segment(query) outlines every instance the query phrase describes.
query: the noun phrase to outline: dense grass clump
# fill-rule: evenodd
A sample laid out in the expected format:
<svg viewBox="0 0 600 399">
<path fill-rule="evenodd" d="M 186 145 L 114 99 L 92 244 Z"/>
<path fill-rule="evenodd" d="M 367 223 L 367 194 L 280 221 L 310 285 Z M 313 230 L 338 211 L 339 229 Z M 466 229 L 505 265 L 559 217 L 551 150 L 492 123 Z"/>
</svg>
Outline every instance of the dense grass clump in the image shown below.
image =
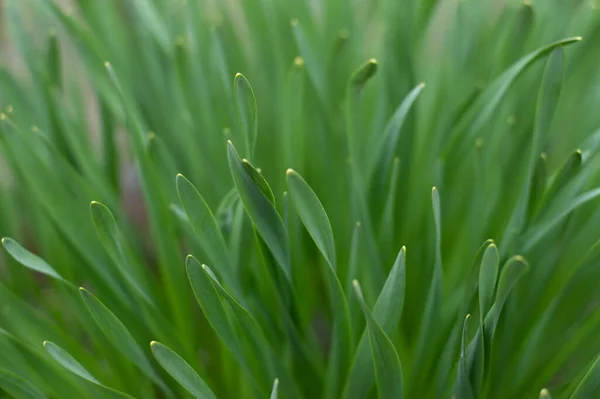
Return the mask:
<svg viewBox="0 0 600 399">
<path fill-rule="evenodd" d="M 0 15 L 0 151 L 2 162 L 0 193 L 0 231 L 6 255 L 0 269 L 0 397 L 33 398 L 403 398 L 600 398 L 600 305 L 600 156 L 600 15 L 596 1 L 402 0 L 356 1 L 222 0 L 3 0 Z"/>
</svg>

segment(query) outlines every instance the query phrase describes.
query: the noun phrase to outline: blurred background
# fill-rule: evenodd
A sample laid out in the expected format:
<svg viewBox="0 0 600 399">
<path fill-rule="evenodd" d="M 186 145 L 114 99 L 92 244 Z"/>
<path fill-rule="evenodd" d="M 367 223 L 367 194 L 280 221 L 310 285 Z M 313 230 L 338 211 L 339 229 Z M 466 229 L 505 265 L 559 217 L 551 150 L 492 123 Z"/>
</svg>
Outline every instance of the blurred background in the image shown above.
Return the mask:
<svg viewBox="0 0 600 399">
<path fill-rule="evenodd" d="M 233 186 L 227 162 L 225 142 L 241 143 L 232 89 L 234 75 L 240 71 L 251 83 L 258 105 L 258 140 L 252 160 L 272 187 L 280 207 L 287 167 L 292 167 L 308 180 L 329 214 L 339 252 L 342 280 L 346 280 L 354 227 L 360 221 L 371 238 L 359 256 L 369 267 L 387 274 L 401 243 L 409 248 L 407 263 L 415 265 L 407 275 L 407 308 L 401 326 L 406 347 L 416 340 L 419 321 L 436 254 L 430 188 L 435 185 L 441 193 L 443 218 L 442 243 L 446 293 L 460 287 L 476 251 L 486 238 L 503 239 L 526 178 L 540 82 L 545 62 L 537 62 L 504 87 L 503 75 L 534 51 L 562 39 L 582 36 L 582 41 L 565 47 L 565 70 L 561 96 L 548 131 L 544 131 L 539 152 L 550 178 L 572 154 L 583 154 L 587 170 L 556 203 L 548 203 L 549 213 L 532 213 L 530 228 L 551 214 L 568 198 L 600 184 L 599 160 L 594 157 L 600 141 L 600 13 L 598 0 L 415 0 L 411 1 L 359 0 L 0 0 L 0 111 L 15 124 L 2 137 L 0 148 L 0 231 L 46 259 L 68 280 L 93 289 L 104 299 L 112 296 L 106 275 L 113 265 L 99 243 L 89 216 L 89 202 L 97 199 L 112 209 L 139 270 L 150 271 L 159 305 L 169 319 L 177 317 L 172 309 L 182 307 L 182 339 L 190 339 L 192 352 L 202 338 L 214 340 L 204 321 L 191 322 L 185 318 L 200 317 L 188 288 L 177 302 L 163 292 L 163 279 L 173 273 L 169 288 L 187 286 L 182 264 L 186 252 L 202 253 L 178 218 L 175 173 L 183 173 L 197 188 L 218 217 L 225 232 L 233 229 L 224 199 Z M 543 308 L 564 287 L 559 277 L 569 277 L 571 262 L 595 244 L 600 212 L 589 203 L 556 233 L 529 245 L 533 230 L 500 244 L 502 260 L 519 252 L 539 268 L 525 277 L 540 301 L 537 309 L 522 290 L 509 307 L 522 320 L 542 320 Z M 77 339 L 88 335 L 75 315 L 65 311 L 64 294 L 50 279 L 29 273 L 7 257 L 0 267 L 0 301 L 17 296 L 31 309 L 32 319 L 48 317 Z M 564 332 L 537 341 L 530 374 L 498 393 L 515 397 L 533 387 L 529 380 L 548 361 L 543 348 L 561 345 L 573 332 L 563 326 L 584 325 L 597 306 L 581 306 L 600 296 L 592 281 L 599 274 L 591 267 L 576 276 L 586 283 L 577 296 L 570 296 L 544 326 Z M 396 140 L 375 161 L 368 156 L 403 98 L 425 83 Z M 377 59 L 378 73 L 360 89 L 360 107 L 348 109 L 349 77 L 370 58 Z M 364 190 L 368 209 L 359 209 L 348 196 L 353 168 L 370 171 Z M 315 261 L 317 252 L 304 233 L 297 235 L 291 252 L 298 263 Z M 325 295 L 319 281 L 309 300 L 315 312 L 315 330 L 330 331 L 325 310 L 318 308 Z M 568 357 L 587 362 L 600 347 L 600 338 L 589 335 Z M 14 332 L 20 329 L 12 307 L 0 305 L 0 325 Z M 567 362 L 547 373 L 561 377 L 581 371 Z M 350 124 L 358 137 L 354 155 L 345 148 Z M 365 295 L 371 303 L 378 292 L 377 283 L 365 284 Z M 114 302 L 110 306 L 125 319 L 131 313 Z M 532 332 L 532 323 L 524 322 L 514 334 Z M 30 341 L 45 339 L 41 325 Z M 247 287 L 260 285 L 248 271 Z M 138 335 L 148 339 L 151 334 L 140 326 Z M 210 352 L 198 357 L 210 365 Z M 246 253 L 242 250 L 235 254 L 237 264 Z M 315 279 L 313 274 L 302 277 L 307 284 Z M 97 372 L 111 374 L 102 364 Z M 218 382 L 218 372 L 207 371 Z M 517 349 L 522 341 L 510 341 Z"/>
</svg>

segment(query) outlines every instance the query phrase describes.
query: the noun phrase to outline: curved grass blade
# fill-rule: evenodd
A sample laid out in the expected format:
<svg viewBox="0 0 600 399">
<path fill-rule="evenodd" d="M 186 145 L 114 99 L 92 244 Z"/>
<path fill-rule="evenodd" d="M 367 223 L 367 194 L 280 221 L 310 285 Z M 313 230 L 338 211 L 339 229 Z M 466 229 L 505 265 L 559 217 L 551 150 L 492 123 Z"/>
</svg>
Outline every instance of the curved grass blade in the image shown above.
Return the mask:
<svg viewBox="0 0 600 399">
<path fill-rule="evenodd" d="M 152 300 L 144 288 L 140 285 L 139 280 L 132 275 L 132 270 L 131 265 L 128 261 L 121 243 L 123 239 L 120 234 L 116 221 L 111 211 L 105 205 L 93 200 L 90 204 L 90 210 L 94 226 L 102 245 L 105 249 L 121 274 L 130 286 L 134 288 L 147 303 L 153 304 Z"/>
<path fill-rule="evenodd" d="M 121 399 L 124 398 L 133 399 L 133 397 L 123 392 L 116 390 L 101 383 L 84 368 L 79 362 L 63 349 L 57 345 L 49 341 L 44 341 L 43 345 L 53 359 L 60 365 L 67 370 L 76 375 L 100 387 L 112 395 L 109 396 Z"/>
<path fill-rule="evenodd" d="M 437 189 L 433 186 L 432 191 L 432 202 L 435 230 L 435 260 L 431 282 L 429 287 L 420 329 L 420 335 L 417 341 L 415 352 L 415 365 L 414 372 L 416 373 L 418 369 L 423 366 L 423 362 L 427 360 L 429 354 L 428 349 L 428 344 L 433 331 L 431 327 L 440 311 L 442 298 L 442 281 L 443 277 L 441 251 L 441 214 L 439 194 Z"/>
<path fill-rule="evenodd" d="M 317 246 L 327 261 L 335 271 L 336 267 L 335 244 L 331 225 L 323 206 L 314 192 L 308 184 L 298 173 L 291 169 L 288 169 L 286 175 L 288 189 L 300 217 Z"/>
<path fill-rule="evenodd" d="M 467 364 L 466 339 L 467 341 L 468 323 L 471 314 L 468 314 L 465 319 L 463 325 L 461 344 L 460 354 L 457 373 L 455 391 L 456 399 L 476 399 L 472 389 L 469 377 L 469 368 Z"/>
<path fill-rule="evenodd" d="M 480 319 L 482 325 L 484 316 L 489 310 L 497 280 L 499 263 L 499 257 L 496 245 L 492 243 L 486 249 L 483 256 L 480 269 L 479 280 L 479 297 Z"/>
<path fill-rule="evenodd" d="M 484 323 L 486 335 L 485 339 L 489 342 L 491 342 L 491 336 L 489 340 L 487 334 L 493 334 L 499 319 L 503 307 L 510 293 L 519 280 L 527 270 L 529 266 L 526 260 L 521 256 L 518 255 L 511 258 L 507 261 L 502 269 L 498 283 L 495 303 L 487 314 Z"/>
<path fill-rule="evenodd" d="M 255 168 L 247 159 L 242 159 L 242 163 L 244 167 L 252 179 L 256 184 L 259 188 L 265 197 L 267 197 L 272 204 L 275 205 L 275 198 L 273 193 L 270 187 L 267 182 L 257 168 Z"/>
<path fill-rule="evenodd" d="M 270 399 L 278 399 L 278 390 L 279 380 L 277 379 L 275 379 L 273 385 L 270 397 Z"/>
<path fill-rule="evenodd" d="M 600 188 L 596 188 L 585 193 L 576 198 L 566 206 L 563 210 L 559 211 L 556 215 L 549 217 L 535 225 L 530 230 L 530 234 L 525 240 L 524 251 L 530 250 L 534 245 L 559 224 L 572 212 L 578 208 L 600 196 Z"/>
<path fill-rule="evenodd" d="M 100 384 L 98 380 L 94 377 L 75 359 L 67 352 L 63 349 L 57 345 L 52 342 L 48 341 L 44 341 L 43 344 L 44 347 L 55 361 L 60 364 L 60 365 L 74 374 L 95 384 Z"/>
<path fill-rule="evenodd" d="M 469 143 L 473 142 L 478 134 L 490 118 L 493 112 L 498 106 L 507 91 L 517 78 L 534 63 L 544 57 L 558 47 L 581 41 L 581 37 L 574 37 L 561 40 L 536 50 L 523 57 L 514 63 L 501 75 L 497 78 L 484 90 L 468 112 L 468 117 L 463 118 L 453 130 L 450 140 L 451 140 L 444 153 L 446 155 L 450 153 L 454 148 L 456 141 L 460 140 L 460 148 L 462 153 Z M 457 136 L 464 132 L 461 136 Z"/>
<path fill-rule="evenodd" d="M 391 335 L 397 327 L 402 314 L 405 297 L 406 273 L 406 248 L 402 247 L 397 256 L 393 266 L 375 304 L 373 311 L 373 317 L 385 333 Z M 354 399 L 363 398 L 367 396 L 375 381 L 375 375 L 370 347 L 367 337 L 368 333 L 365 329 L 363 333 L 354 356 L 344 391 L 343 398 Z"/>
<path fill-rule="evenodd" d="M 528 224 L 536 215 L 542 204 L 542 202 L 546 188 L 547 176 L 547 170 L 546 153 L 541 153 L 536 163 L 535 169 L 533 173 L 531 185 L 531 194 L 530 192 L 527 208 L 526 220 Z"/>
<path fill-rule="evenodd" d="M 66 281 L 61 275 L 52 268 L 48 263 L 38 256 L 32 253 L 23 247 L 16 241 L 9 237 L 4 237 L 1 241 L 3 246 L 13 259 L 28 268 L 51 277 L 62 281 Z"/>
<path fill-rule="evenodd" d="M 193 256 L 189 255 L 186 259 L 186 271 L 194 294 L 204 314 L 208 321 L 219 336 L 229 348 L 237 359 L 243 364 L 243 359 L 235 337 L 229 323 L 225 309 L 215 288 L 212 283 L 203 270 L 201 265 Z"/>
<path fill-rule="evenodd" d="M 578 149 L 569 155 L 556 173 L 544 195 L 543 204 L 541 208 L 549 202 L 553 200 L 562 187 L 574 177 L 581 170 L 582 160 L 582 152 Z"/>
<path fill-rule="evenodd" d="M 256 142 L 258 122 L 257 117 L 257 108 L 255 95 L 250 84 L 244 75 L 237 73 L 234 79 L 234 100 L 238 116 L 239 123 L 242 134 L 243 141 L 245 145 L 245 156 L 251 159 L 254 148 Z"/>
<path fill-rule="evenodd" d="M 41 389 L 22 377 L 0 367 L 0 387 L 10 395 L 17 399 L 47 399 L 47 397 Z"/>
<path fill-rule="evenodd" d="M 570 397 L 570 399 L 586 399 L 590 398 L 597 397 L 600 392 L 600 357 L 597 357 L 596 359 L 582 380 L 578 385 L 573 393 Z"/>
<path fill-rule="evenodd" d="M 395 398 L 401 399 L 403 396 L 402 374 L 400 361 L 398 355 L 392 342 L 379 325 L 365 302 L 358 282 L 355 279 L 353 283 L 354 289 L 364 313 L 367 322 L 377 385 L 378 394 L 380 399 Z"/>
<path fill-rule="evenodd" d="M 207 203 L 190 181 L 179 173 L 176 178 L 177 191 L 183 208 L 203 250 L 212 262 L 220 266 L 220 271 L 228 283 L 232 284 L 237 281 L 222 232 L 215 217 Z"/>
<path fill-rule="evenodd" d="M 369 155 L 367 167 L 367 183 L 371 180 L 377 169 L 377 164 L 388 165 L 393 158 L 404 122 L 415 101 L 425 86 L 425 83 L 421 83 L 408 93 L 397 108 L 385 127 L 382 135 L 376 137 Z"/>
<path fill-rule="evenodd" d="M 183 358 L 166 346 L 153 340 L 150 345 L 153 354 L 155 358 L 162 367 L 180 384 L 191 394 L 198 399 L 215 399 L 215 396 L 209 387 L 205 382 Z"/>
<path fill-rule="evenodd" d="M 228 143 L 228 157 L 230 169 L 237 189 L 245 209 L 257 230 L 281 267 L 286 278 L 291 282 L 291 267 L 289 259 L 289 244 L 287 238 L 287 233 L 283 221 L 281 217 L 270 200 L 256 183 L 253 178 L 248 172 L 242 161 L 238 155 L 230 140 Z"/>
<path fill-rule="evenodd" d="M 98 326 L 110 342 L 124 355 L 155 382 L 168 396 L 173 396 L 170 390 L 164 383 L 152 368 L 150 363 L 130 332 L 120 319 L 98 299 L 90 293 L 85 288 L 80 288 L 80 293 L 83 300 L 90 313 Z"/>
<path fill-rule="evenodd" d="M 249 367 L 237 337 L 230 323 L 226 309 L 215 286 L 200 263 L 193 256 L 189 255 L 186 259 L 186 270 L 194 295 L 202 310 L 204 315 L 213 329 L 229 350 L 248 376 L 253 377 L 253 374 Z M 257 382 L 253 378 L 252 382 Z M 254 387 L 258 390 L 258 386 Z"/>
<path fill-rule="evenodd" d="M 328 263 L 325 272 L 330 297 L 331 305 L 335 321 L 332 353 L 329 365 L 326 396 L 338 396 L 343 381 L 341 381 L 347 369 L 351 350 L 352 340 L 350 326 L 350 317 L 346 297 L 336 273 L 335 245 L 329 220 L 317 196 L 304 179 L 293 170 L 288 169 L 287 174 L 288 189 L 294 203 L 300 219 Z"/>
<path fill-rule="evenodd" d="M 540 87 L 536 106 L 535 123 L 531 147 L 532 148 L 527 167 L 527 173 L 521 194 L 509 223 L 507 226 L 502 242 L 504 250 L 511 250 L 513 241 L 516 237 L 516 235 L 521 234 L 526 222 L 527 210 L 528 201 L 532 193 L 532 186 L 538 154 L 544 140 L 544 136 L 547 135 L 557 107 L 562 86 L 564 61 L 564 51 L 561 47 L 557 47 L 552 51 L 547 62 L 542 79 L 541 87 Z"/>
</svg>

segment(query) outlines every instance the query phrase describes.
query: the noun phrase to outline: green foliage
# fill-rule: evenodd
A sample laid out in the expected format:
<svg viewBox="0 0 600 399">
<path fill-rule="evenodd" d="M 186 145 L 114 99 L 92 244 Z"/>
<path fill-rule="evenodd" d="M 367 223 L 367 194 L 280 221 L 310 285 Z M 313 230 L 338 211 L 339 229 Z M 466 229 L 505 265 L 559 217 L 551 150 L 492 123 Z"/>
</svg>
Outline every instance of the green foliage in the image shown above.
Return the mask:
<svg viewBox="0 0 600 399">
<path fill-rule="evenodd" d="M 67 8 L 57 0 L 2 0 L 0 30 L 0 231 L 5 255 L 0 266 L 0 397 L 33 398 L 418 398 L 592 398 L 600 396 L 600 308 L 598 304 L 600 269 L 600 156 L 599 6 L 595 0 L 501 1 L 382 0 L 378 1 L 194 0 L 72 0 Z"/>
</svg>

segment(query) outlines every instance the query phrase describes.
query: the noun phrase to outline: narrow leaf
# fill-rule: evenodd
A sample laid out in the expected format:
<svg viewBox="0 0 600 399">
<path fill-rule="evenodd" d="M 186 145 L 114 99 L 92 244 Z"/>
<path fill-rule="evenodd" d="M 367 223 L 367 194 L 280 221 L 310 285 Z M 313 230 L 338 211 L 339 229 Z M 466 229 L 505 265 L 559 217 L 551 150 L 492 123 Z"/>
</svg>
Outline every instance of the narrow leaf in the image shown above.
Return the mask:
<svg viewBox="0 0 600 399">
<path fill-rule="evenodd" d="M 123 392 L 116 390 L 101 383 L 94 377 L 74 358 L 66 351 L 57 345 L 46 340 L 43 345 L 50 355 L 57 363 L 70 372 L 100 387 L 113 397 L 119 399 L 133 399 L 133 397 Z"/>
<path fill-rule="evenodd" d="M 215 395 L 204 381 L 185 360 L 176 353 L 166 346 L 158 342 L 154 341 L 150 344 L 153 355 L 161 366 L 180 384 L 191 394 L 198 399 L 214 399 Z"/>
<path fill-rule="evenodd" d="M 373 309 L 373 315 L 375 319 L 385 333 L 391 335 L 397 327 L 402 314 L 405 297 L 406 273 L 406 248 L 402 247 L 397 256 L 393 266 L 379 295 Z M 375 381 L 375 377 L 372 358 L 368 338 L 368 333 L 365 329 L 355 353 L 344 391 L 344 398 L 363 398 L 367 396 Z"/>
<path fill-rule="evenodd" d="M 304 179 L 296 172 L 291 169 L 287 169 L 287 183 L 289 192 L 292 198 L 300 218 L 319 249 L 331 266 L 335 269 L 336 267 L 335 246 L 332 229 L 326 213 L 321 203 L 315 193 Z"/>
<path fill-rule="evenodd" d="M 211 262 L 219 266 L 219 270 L 229 284 L 236 280 L 233 271 L 226 244 L 221 230 L 216 219 L 208 205 L 204 199 L 190 181 L 179 173 L 176 178 L 177 191 L 183 208 L 203 250 L 208 256 Z"/>
<path fill-rule="evenodd" d="M 170 394 L 170 390 L 166 386 L 152 368 L 148 360 L 130 332 L 120 319 L 107 307 L 98 299 L 86 290 L 80 287 L 80 294 L 87 308 L 101 330 L 107 338 L 119 351 L 144 372 L 166 392 Z"/>
<path fill-rule="evenodd" d="M 245 209 L 260 235 L 274 256 L 284 273 L 287 279 L 291 281 L 291 268 L 289 260 L 289 244 L 287 238 L 287 233 L 283 221 L 281 217 L 270 200 L 263 192 L 248 172 L 242 161 L 238 155 L 230 140 L 228 143 L 228 157 L 230 169 L 237 189 Z"/>
<path fill-rule="evenodd" d="M 52 342 L 48 341 L 44 341 L 43 344 L 44 347 L 48 352 L 54 360 L 66 369 L 82 378 L 83 378 L 95 384 L 100 384 L 98 380 L 94 377 L 74 358 L 70 354 L 60 347 Z"/>
<path fill-rule="evenodd" d="M 46 275 L 59 280 L 64 280 L 48 263 L 41 258 L 27 250 L 14 240 L 8 237 L 4 237 L 2 240 L 2 244 L 11 257 L 24 266 L 28 268 Z"/>
<path fill-rule="evenodd" d="M 90 210 L 94 226 L 101 243 L 121 274 L 125 279 L 129 285 L 135 289 L 147 303 L 152 304 L 152 300 L 148 294 L 140 284 L 139 280 L 132 275 L 132 268 L 126 256 L 121 243 L 123 239 L 120 234 L 116 221 L 111 211 L 105 205 L 93 200 L 90 204 Z"/>
<path fill-rule="evenodd" d="M 18 399 L 46 399 L 47 397 L 42 390 L 30 382 L 19 376 L 7 370 L 0 368 L 0 387 L 10 395 Z"/>
<path fill-rule="evenodd" d="M 245 154 L 248 158 L 252 158 L 252 153 L 254 148 L 257 136 L 257 108 L 255 96 L 251 86 L 245 76 L 240 73 L 236 73 L 234 80 L 234 97 L 240 128 L 245 146 Z"/>
<path fill-rule="evenodd" d="M 378 324 L 365 302 L 358 282 L 354 280 L 353 285 L 357 296 L 364 313 L 367 323 L 377 384 L 377 388 L 380 399 L 395 398 L 401 399 L 403 396 L 402 374 L 400 360 L 393 344 L 387 335 Z"/>
<path fill-rule="evenodd" d="M 499 261 L 498 251 L 496 245 L 492 243 L 485 250 L 481 264 L 479 279 L 479 297 L 480 317 L 482 322 L 484 315 L 488 312 L 492 299 L 496 283 L 498 273 Z"/>
<path fill-rule="evenodd" d="M 275 379 L 273 385 L 270 397 L 270 399 L 278 399 L 278 390 L 279 380 L 277 379 Z"/>
<path fill-rule="evenodd" d="M 468 322 L 471 314 L 468 314 L 465 319 L 463 325 L 460 353 L 455 390 L 456 399 L 474 399 L 475 397 L 469 379 L 469 368 L 467 364 L 467 357 L 466 346 L 468 327 Z"/>
<path fill-rule="evenodd" d="M 598 397 L 600 393 L 600 356 L 596 358 L 596 359 L 582 380 L 578 385 L 573 393 L 570 398 L 573 399 L 586 399 Z"/>
</svg>

